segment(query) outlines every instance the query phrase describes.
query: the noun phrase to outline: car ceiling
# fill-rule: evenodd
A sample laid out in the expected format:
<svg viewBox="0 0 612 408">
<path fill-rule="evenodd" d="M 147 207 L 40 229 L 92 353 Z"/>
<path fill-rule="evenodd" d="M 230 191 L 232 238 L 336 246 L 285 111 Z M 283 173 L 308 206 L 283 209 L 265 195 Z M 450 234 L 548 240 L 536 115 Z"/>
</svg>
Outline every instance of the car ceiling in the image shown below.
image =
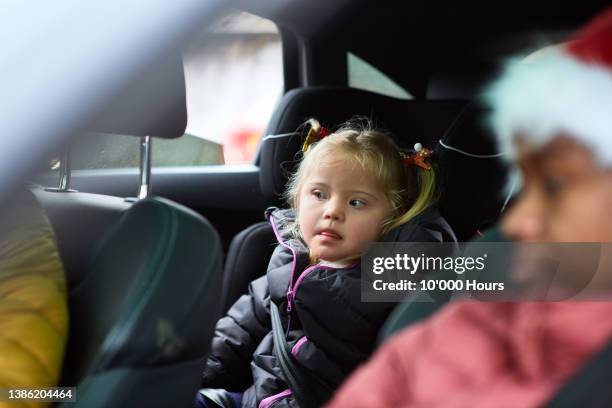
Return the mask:
<svg viewBox="0 0 612 408">
<path fill-rule="evenodd" d="M 539 45 L 556 41 L 582 24 L 610 3 L 606 1 L 557 2 L 548 0 L 527 2 L 460 1 L 446 0 L 393 1 L 389 0 L 294 0 L 290 1 L 268 0 L 259 0 L 241 4 L 245 10 L 269 19 L 303 37 L 315 40 L 319 39 L 330 47 L 351 51 L 383 71 L 415 95 L 424 95 L 427 81 L 433 74 L 451 66 L 483 65 L 497 63 L 500 57 L 510 55 L 529 46 L 534 47 L 534 37 Z"/>
</svg>

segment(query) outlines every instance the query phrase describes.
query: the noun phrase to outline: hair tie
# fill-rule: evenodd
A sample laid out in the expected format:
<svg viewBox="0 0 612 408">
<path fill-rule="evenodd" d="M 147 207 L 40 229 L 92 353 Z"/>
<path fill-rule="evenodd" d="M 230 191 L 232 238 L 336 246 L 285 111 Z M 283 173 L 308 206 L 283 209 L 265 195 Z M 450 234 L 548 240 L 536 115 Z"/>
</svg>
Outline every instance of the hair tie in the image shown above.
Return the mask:
<svg viewBox="0 0 612 408">
<path fill-rule="evenodd" d="M 311 145 L 319 141 L 332 133 L 326 128 L 320 125 L 318 121 L 314 119 L 309 119 L 307 123 L 310 125 L 310 129 L 309 129 L 303 144 L 302 149 L 303 153 L 307 152 Z"/>
<path fill-rule="evenodd" d="M 407 167 L 412 166 L 417 166 L 425 170 L 431 170 L 431 165 L 425 161 L 432 155 L 433 151 L 429 149 L 423 147 L 422 143 L 416 143 L 414 146 L 414 153 L 409 155 L 406 154 L 400 151 L 400 155 L 402 159 L 403 164 Z"/>
</svg>

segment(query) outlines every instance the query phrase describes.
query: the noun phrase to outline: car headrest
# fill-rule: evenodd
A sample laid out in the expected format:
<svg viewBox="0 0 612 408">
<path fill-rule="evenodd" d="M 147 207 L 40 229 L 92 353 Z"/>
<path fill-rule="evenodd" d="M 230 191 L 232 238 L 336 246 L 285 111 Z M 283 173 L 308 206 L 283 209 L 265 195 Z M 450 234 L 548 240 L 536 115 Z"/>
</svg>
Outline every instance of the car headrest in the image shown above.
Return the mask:
<svg viewBox="0 0 612 408">
<path fill-rule="evenodd" d="M 506 201 L 504 194 L 508 168 L 503 158 L 504 152 L 499 151 L 495 139 L 484 122 L 487 111 L 481 105 L 470 104 L 461 113 L 449 128 L 437 147 L 438 152 L 440 197 L 439 210 L 452 227 L 460 241 L 465 241 L 475 236 L 479 230 L 483 230 L 496 222 Z"/>
<path fill-rule="evenodd" d="M 394 130 L 396 134 L 410 134 L 422 129 L 423 121 L 415 121 L 405 118 L 406 106 L 413 105 L 415 101 L 411 100 L 400 99 L 353 88 L 323 86 L 293 89 L 285 94 L 279 103 L 267 126 L 266 134 L 280 134 L 293 132 L 310 118 L 315 118 L 325 126 L 333 128 L 358 115 L 369 117 L 377 127 Z"/>
<path fill-rule="evenodd" d="M 87 128 L 91 131 L 105 133 L 140 136 L 152 136 L 160 138 L 176 138 L 183 135 L 187 124 L 186 91 L 182 58 L 180 53 L 163 54 L 149 65 L 148 69 L 126 83 L 125 87 L 119 92 L 114 95 L 112 99 Z"/>
<path fill-rule="evenodd" d="M 301 149 L 303 137 L 302 133 L 296 132 L 277 135 L 270 135 L 263 138 L 261 145 L 259 158 L 260 166 L 260 174 L 259 179 L 261 191 L 264 196 L 270 203 L 280 205 L 286 184 L 289 176 L 295 169 L 299 161 L 298 153 Z"/>
<path fill-rule="evenodd" d="M 288 176 L 295 168 L 302 142 L 302 135 L 295 132 L 310 118 L 316 118 L 325 126 L 332 130 L 348 120 L 357 116 L 369 117 L 375 127 L 391 132 L 399 147 L 411 147 L 417 142 L 431 146 L 440 138 L 448 126 L 465 105 L 464 101 L 425 101 L 400 99 L 352 88 L 321 86 L 295 89 L 285 94 L 279 103 L 268 125 L 265 137 L 261 146 L 259 159 L 260 171 L 260 187 L 265 198 L 273 204 L 282 205 L 281 197 L 283 193 Z"/>
</svg>

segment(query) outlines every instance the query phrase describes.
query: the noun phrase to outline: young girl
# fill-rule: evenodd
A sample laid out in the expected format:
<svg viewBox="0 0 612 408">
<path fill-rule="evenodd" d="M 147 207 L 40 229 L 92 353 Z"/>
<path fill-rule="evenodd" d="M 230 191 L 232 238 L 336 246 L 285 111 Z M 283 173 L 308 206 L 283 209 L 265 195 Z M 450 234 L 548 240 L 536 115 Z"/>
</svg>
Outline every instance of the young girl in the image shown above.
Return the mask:
<svg viewBox="0 0 612 408">
<path fill-rule="evenodd" d="M 292 209 L 268 211 L 267 216 L 279 243 L 271 259 L 267 274 L 251 283 L 248 294 L 241 297 L 218 323 L 202 382 L 205 388 L 198 396 L 201 405 L 256 407 L 297 407 L 298 403 L 284 378 L 275 353 L 270 311 L 271 302 L 278 306 L 285 336 L 295 360 L 316 377 L 322 388 L 334 390 L 356 366 L 364 361 L 373 349 L 377 333 L 393 305 L 386 303 L 360 303 L 360 256 L 369 242 L 376 241 L 393 229 L 393 237 L 409 237 L 418 241 L 438 241 L 438 235 L 449 241 L 455 238 L 447 223 L 430 207 L 434 197 L 434 172 L 427 161 L 430 151 L 422 149 L 410 156 L 403 155 L 388 136 L 367 126 L 347 125 L 331 135 L 315 121 L 310 121 L 311 128 L 305 141 L 303 159 L 288 185 L 286 196 Z"/>
</svg>

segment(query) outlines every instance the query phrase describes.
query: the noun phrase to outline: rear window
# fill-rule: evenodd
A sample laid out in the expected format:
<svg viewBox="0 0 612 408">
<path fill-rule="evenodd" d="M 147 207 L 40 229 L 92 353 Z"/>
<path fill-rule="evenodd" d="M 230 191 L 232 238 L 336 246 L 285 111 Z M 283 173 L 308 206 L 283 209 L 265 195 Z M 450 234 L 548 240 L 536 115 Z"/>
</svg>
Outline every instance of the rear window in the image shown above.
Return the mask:
<svg viewBox="0 0 612 408">
<path fill-rule="evenodd" d="M 347 56 L 348 78 L 349 86 L 353 88 L 361 89 L 385 95 L 402 99 L 413 99 L 412 95 L 404 89 L 398 84 L 378 69 L 363 59 L 349 52 L 348 51 Z"/>
</svg>

